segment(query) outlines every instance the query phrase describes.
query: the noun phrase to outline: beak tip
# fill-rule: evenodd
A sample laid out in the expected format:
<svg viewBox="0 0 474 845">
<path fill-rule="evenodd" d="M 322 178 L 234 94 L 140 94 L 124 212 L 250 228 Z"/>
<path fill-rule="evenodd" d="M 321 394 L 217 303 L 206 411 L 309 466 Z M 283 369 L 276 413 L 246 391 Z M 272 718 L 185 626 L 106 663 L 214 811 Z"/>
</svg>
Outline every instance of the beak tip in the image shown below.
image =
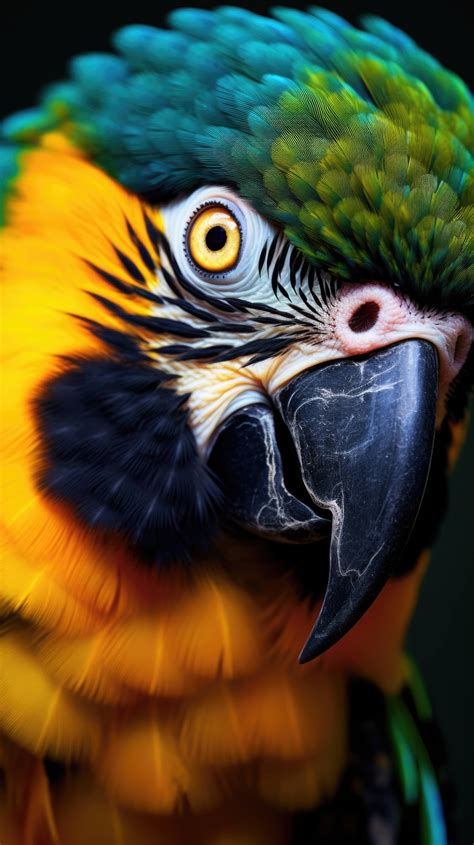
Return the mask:
<svg viewBox="0 0 474 845">
<path fill-rule="evenodd" d="M 307 652 L 308 652 L 308 643 L 306 643 L 306 644 L 301 650 L 298 656 L 298 662 L 301 667 L 304 663 L 308 663 L 311 659 Z"/>
<path fill-rule="evenodd" d="M 326 638 L 315 637 L 313 630 L 300 653 L 298 659 L 298 663 L 302 665 L 312 661 L 319 656 L 330 646 L 326 644 Z"/>
<path fill-rule="evenodd" d="M 311 657 L 312 656 L 307 653 L 306 646 L 301 652 L 298 658 L 298 663 L 299 665 L 303 665 L 311 661 Z"/>
<path fill-rule="evenodd" d="M 308 652 L 306 645 L 301 652 L 298 658 L 298 664 L 303 665 L 311 661 L 313 656 L 312 653 Z"/>
</svg>

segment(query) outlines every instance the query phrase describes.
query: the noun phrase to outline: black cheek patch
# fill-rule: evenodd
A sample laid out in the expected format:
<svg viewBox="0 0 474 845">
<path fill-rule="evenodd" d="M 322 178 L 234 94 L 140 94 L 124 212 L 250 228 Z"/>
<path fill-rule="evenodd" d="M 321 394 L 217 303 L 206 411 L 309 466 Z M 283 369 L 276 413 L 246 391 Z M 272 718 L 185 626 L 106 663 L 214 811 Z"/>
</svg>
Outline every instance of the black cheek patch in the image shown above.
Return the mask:
<svg viewBox="0 0 474 845">
<path fill-rule="evenodd" d="M 185 397 L 178 395 L 167 383 L 169 377 L 145 364 L 122 363 L 104 359 L 77 359 L 69 362 L 67 370 L 46 383 L 35 402 L 35 410 L 42 446 L 42 462 L 37 476 L 40 489 L 48 496 L 70 505 L 81 522 L 95 531 L 122 535 L 144 560 L 161 562 L 189 559 L 192 555 L 206 550 L 214 530 L 219 492 L 211 472 L 200 458 L 184 405 Z"/>
</svg>

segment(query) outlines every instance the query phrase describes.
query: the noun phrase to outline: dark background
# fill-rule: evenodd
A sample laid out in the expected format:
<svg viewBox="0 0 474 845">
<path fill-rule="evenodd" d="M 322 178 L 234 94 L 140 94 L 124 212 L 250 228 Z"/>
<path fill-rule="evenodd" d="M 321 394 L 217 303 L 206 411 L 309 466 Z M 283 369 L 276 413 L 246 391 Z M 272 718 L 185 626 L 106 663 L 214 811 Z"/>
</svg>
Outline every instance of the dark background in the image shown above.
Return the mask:
<svg viewBox="0 0 474 845">
<path fill-rule="evenodd" d="M 452 479 L 450 512 L 435 547 L 432 564 L 424 585 L 419 606 L 410 633 L 409 646 L 419 662 L 428 685 L 448 746 L 451 768 L 457 784 L 461 845 L 474 842 L 474 694 L 472 649 L 474 642 L 474 572 L 472 532 L 474 514 L 472 488 L 474 461 L 474 433 L 472 429 L 467 446 Z M 18 12 L 13 4 L 1 15 L 0 76 L 2 83 L 0 115 L 32 105 L 39 87 L 63 76 L 68 58 L 76 53 L 108 49 L 110 32 L 128 23 L 162 24 L 164 14 L 157 5 L 133 0 L 126 11 L 114 11 L 112 4 L 89 3 L 84 1 L 76 4 L 18 3 Z M 474 68 L 472 58 L 472 27 L 467 4 L 452 2 L 430 6 L 413 2 L 405 7 L 395 0 L 331 0 L 326 6 L 356 24 L 359 14 L 370 13 L 381 15 L 409 33 L 420 44 L 472 86 Z M 212 7 L 215 3 L 182 1 L 182 3 L 160 3 L 161 10 L 183 5 Z M 264 12 L 272 3 L 234 3 Z M 304 3 L 289 4 L 301 9 Z"/>
</svg>

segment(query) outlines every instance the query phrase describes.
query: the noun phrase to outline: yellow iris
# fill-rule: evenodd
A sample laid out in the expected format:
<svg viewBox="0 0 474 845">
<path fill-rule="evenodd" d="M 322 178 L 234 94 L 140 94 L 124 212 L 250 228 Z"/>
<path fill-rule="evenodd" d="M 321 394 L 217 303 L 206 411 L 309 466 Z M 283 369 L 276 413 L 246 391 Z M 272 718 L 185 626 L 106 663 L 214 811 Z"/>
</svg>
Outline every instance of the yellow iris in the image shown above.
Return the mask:
<svg viewBox="0 0 474 845">
<path fill-rule="evenodd" d="M 241 233 L 238 221 L 228 209 L 220 205 L 212 205 L 203 209 L 192 222 L 188 232 L 188 247 L 191 258 L 200 269 L 210 273 L 218 273 L 230 270 L 234 267 L 238 259 L 241 245 Z"/>
</svg>

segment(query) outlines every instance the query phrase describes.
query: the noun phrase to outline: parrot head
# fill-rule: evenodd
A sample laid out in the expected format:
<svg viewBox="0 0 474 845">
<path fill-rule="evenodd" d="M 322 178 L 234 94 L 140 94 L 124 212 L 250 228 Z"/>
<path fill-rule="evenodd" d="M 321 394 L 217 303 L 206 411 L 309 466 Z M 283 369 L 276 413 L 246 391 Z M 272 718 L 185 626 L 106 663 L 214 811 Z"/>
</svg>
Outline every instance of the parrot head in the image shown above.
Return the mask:
<svg viewBox="0 0 474 845">
<path fill-rule="evenodd" d="M 229 6 L 216 11 L 178 10 L 171 13 L 169 31 L 134 25 L 118 32 L 114 42 L 119 55 L 85 55 L 72 61 L 71 79 L 48 90 L 39 109 L 10 118 L 3 129 L 13 168 L 31 159 L 33 172 L 49 186 L 54 221 L 64 214 L 66 235 L 54 248 L 69 251 L 77 282 L 83 300 L 66 308 L 55 302 L 57 285 L 43 293 L 65 322 L 95 339 L 94 354 L 61 342 L 61 361 L 36 390 L 34 405 L 39 454 L 37 483 L 45 498 L 70 508 L 88 530 L 125 536 L 139 559 L 156 562 L 198 560 L 217 531 L 254 536 L 291 560 L 304 548 L 304 584 L 323 604 L 299 660 L 308 661 L 335 643 L 358 621 L 413 546 L 424 547 L 437 516 L 438 466 L 431 458 L 452 422 L 463 415 L 472 368 L 473 262 L 473 99 L 463 84 L 390 24 L 368 17 L 361 32 L 326 10 L 276 9 L 271 19 Z M 44 225 L 53 240 L 60 225 L 45 217 Z M 426 489 L 425 514 L 417 519 Z"/>
</svg>

